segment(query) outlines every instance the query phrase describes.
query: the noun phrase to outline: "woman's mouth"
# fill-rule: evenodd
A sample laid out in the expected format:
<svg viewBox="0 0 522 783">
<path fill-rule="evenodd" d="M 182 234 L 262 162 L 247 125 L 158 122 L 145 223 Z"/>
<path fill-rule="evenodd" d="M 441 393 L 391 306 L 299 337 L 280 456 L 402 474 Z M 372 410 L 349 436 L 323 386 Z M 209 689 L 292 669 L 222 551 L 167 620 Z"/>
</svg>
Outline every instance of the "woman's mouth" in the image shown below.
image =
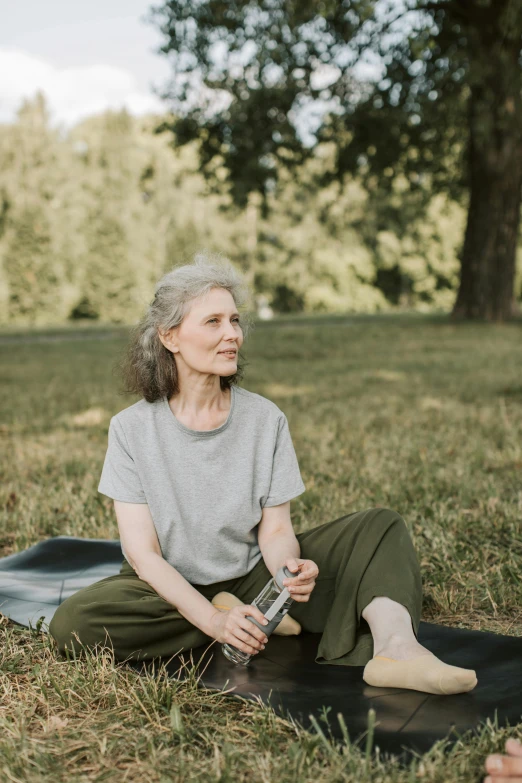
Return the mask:
<svg viewBox="0 0 522 783">
<path fill-rule="evenodd" d="M 228 351 L 224 352 L 220 352 L 220 355 L 222 355 L 228 358 L 235 358 L 236 354 L 236 351 Z"/>
</svg>

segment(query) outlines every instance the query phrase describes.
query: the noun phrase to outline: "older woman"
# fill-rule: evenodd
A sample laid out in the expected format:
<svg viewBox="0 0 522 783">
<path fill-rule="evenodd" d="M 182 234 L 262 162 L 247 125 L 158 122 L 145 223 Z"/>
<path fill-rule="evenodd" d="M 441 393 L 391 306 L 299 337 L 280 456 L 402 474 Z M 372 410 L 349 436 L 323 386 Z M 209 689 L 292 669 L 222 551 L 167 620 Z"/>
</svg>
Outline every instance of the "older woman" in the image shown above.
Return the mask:
<svg viewBox="0 0 522 783">
<path fill-rule="evenodd" d="M 125 390 L 143 397 L 111 418 L 99 491 L 113 499 L 124 558 L 120 573 L 97 582 L 68 597 L 58 608 L 49 626 L 60 651 L 110 642 L 117 659 L 148 659 L 172 655 L 216 639 L 256 656 L 268 641 L 262 630 L 248 620 L 248 614 L 263 622 L 263 614 L 249 603 L 284 563 L 297 575 L 286 581 L 295 600 L 291 616 L 307 631 L 322 633 L 316 656 L 317 664 L 365 665 L 363 676 L 366 683 L 448 695 L 471 690 L 477 683 L 475 672 L 444 664 L 417 641 L 422 595 L 418 560 L 403 518 L 394 510 L 378 507 L 352 512 L 295 536 L 290 517 L 290 501 L 305 491 L 285 414 L 273 401 L 236 385 L 241 373 L 238 358 L 250 323 L 239 312 L 248 299 L 248 289 L 239 273 L 219 256 L 196 255 L 193 263 L 173 269 L 159 281 L 154 298 L 141 322 L 135 327 L 128 354 Z M 210 603 L 222 591 L 235 597 L 228 612 Z M 277 333 L 275 329 L 273 351 L 277 356 Z"/>
</svg>

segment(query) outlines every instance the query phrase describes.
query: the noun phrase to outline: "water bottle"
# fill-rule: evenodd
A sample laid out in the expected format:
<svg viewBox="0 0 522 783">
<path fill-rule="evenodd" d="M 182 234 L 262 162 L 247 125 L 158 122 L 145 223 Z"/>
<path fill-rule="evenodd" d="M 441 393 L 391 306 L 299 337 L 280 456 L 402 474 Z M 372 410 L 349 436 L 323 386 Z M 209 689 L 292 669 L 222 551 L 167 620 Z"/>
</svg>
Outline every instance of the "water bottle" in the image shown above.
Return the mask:
<svg viewBox="0 0 522 783">
<path fill-rule="evenodd" d="M 268 621 L 268 625 L 261 625 L 254 617 L 247 615 L 248 619 L 260 628 L 268 638 L 289 610 L 294 601 L 288 590 L 283 584 L 284 579 L 296 577 L 297 573 L 291 572 L 286 566 L 282 566 L 277 572 L 275 577 L 269 580 L 265 586 L 251 604 L 259 609 Z M 228 660 L 238 665 L 247 666 L 253 656 L 227 643 L 223 643 L 221 647 L 223 653 Z"/>
</svg>

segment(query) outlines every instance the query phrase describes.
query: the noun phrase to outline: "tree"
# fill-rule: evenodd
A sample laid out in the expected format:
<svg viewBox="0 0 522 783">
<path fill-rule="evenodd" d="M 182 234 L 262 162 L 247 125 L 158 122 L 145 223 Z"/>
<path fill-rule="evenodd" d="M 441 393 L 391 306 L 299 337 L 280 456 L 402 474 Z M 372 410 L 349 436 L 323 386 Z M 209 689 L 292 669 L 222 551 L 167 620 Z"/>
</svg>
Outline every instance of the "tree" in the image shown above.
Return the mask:
<svg viewBox="0 0 522 783">
<path fill-rule="evenodd" d="M 16 124 L 11 126 L 4 125 L 0 141 L 1 194 L 0 265 L 2 269 L 4 310 L 0 319 L 4 322 L 15 321 L 22 323 L 41 324 L 53 317 L 59 307 L 64 266 L 53 232 L 53 205 L 60 182 L 59 138 L 57 133 L 50 130 L 48 112 L 43 95 L 38 92 L 33 100 L 25 100 L 20 107 Z M 22 192 L 24 197 L 16 198 Z"/>
<path fill-rule="evenodd" d="M 426 206 L 433 194 L 443 190 L 467 207 L 467 221 L 461 255 L 460 283 L 453 316 L 502 321 L 517 315 L 514 286 L 522 178 L 522 71 L 521 67 L 522 5 L 518 0 L 306 0 L 235 0 L 224 3 L 219 0 L 167 0 L 150 14 L 165 38 L 161 50 L 174 64 L 174 77 L 164 93 L 176 114 L 159 128 L 172 130 L 179 145 L 198 138 L 202 171 L 217 188 L 224 179 L 236 203 L 245 207 L 252 191 L 260 193 L 264 210 L 280 166 L 299 167 L 322 141 L 334 141 L 338 150 L 334 176 L 341 182 L 350 173 L 360 175 L 369 190 L 390 189 L 396 177 L 401 174 L 418 195 L 419 206 Z M 297 132 L 296 113 L 320 101 L 325 109 L 311 145 Z M 376 83 L 356 81 L 352 66 L 370 52 L 378 55 L 384 72 Z M 199 79 L 207 90 L 195 99 L 194 86 Z"/>
<path fill-rule="evenodd" d="M 12 219 L 8 243 L 3 261 L 4 268 L 9 287 L 8 314 L 10 319 L 28 322 L 32 324 L 42 322 L 51 317 L 58 307 L 60 296 L 59 285 L 62 271 L 53 251 L 49 225 L 41 207 L 29 207 Z"/>
<path fill-rule="evenodd" d="M 89 231 L 87 235 L 87 255 L 82 284 L 82 292 L 84 299 L 89 305 L 94 315 L 98 315 L 101 320 L 117 323 L 125 323 L 129 313 L 135 311 L 136 274 L 130 263 L 126 236 L 120 221 L 101 206 L 88 215 Z"/>
</svg>

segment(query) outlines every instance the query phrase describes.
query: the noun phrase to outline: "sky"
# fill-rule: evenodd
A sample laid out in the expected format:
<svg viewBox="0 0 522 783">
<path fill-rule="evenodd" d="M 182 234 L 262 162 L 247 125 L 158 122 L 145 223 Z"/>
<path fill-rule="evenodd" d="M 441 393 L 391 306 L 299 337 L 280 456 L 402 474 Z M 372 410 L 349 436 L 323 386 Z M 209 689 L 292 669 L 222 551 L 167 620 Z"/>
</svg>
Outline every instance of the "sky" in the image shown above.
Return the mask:
<svg viewBox="0 0 522 783">
<path fill-rule="evenodd" d="M 82 118 L 109 108 L 118 109 L 124 106 L 133 114 L 155 111 L 162 112 L 167 108 L 154 91 L 166 85 L 170 74 L 166 56 L 155 53 L 162 42 L 162 37 L 153 24 L 146 24 L 144 18 L 152 5 L 161 5 L 160 0 L 17 0 L 0 0 L 0 122 L 11 122 L 24 98 L 33 96 L 40 89 L 46 96 L 53 124 L 70 126 Z"/>
<path fill-rule="evenodd" d="M 0 0 L 0 122 L 12 120 L 23 98 L 32 96 L 39 89 L 46 93 L 54 122 L 69 125 L 85 116 L 110 108 L 120 108 L 123 104 L 133 113 L 164 110 L 164 106 L 152 90 L 153 86 L 161 87 L 168 80 L 169 70 L 166 57 L 154 53 L 163 40 L 152 24 L 145 24 L 142 18 L 154 3 L 149 0 L 17 0 Z"/>
</svg>

